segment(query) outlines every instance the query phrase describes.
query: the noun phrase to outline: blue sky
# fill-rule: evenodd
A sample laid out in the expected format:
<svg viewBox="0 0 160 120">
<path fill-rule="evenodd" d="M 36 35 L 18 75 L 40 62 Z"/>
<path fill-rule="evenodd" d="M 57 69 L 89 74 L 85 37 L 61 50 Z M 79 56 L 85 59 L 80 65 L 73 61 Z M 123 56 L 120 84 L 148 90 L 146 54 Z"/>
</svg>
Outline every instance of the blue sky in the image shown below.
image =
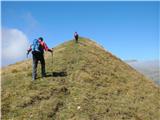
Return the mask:
<svg viewBox="0 0 160 120">
<path fill-rule="evenodd" d="M 143 60 L 159 59 L 159 43 L 158 39 L 159 29 L 158 18 L 160 14 L 159 12 L 160 2 L 122 2 L 85 2 L 56 2 L 52 1 L 48 2 L 26 2 L 2 2 L 2 29 L 16 29 L 22 32 L 26 37 L 30 44 L 33 39 L 42 36 L 45 40 L 49 47 L 53 47 L 67 40 L 72 40 L 74 31 L 78 32 L 80 36 L 86 37 L 91 39 L 97 42 L 103 46 L 107 50 L 111 52 L 115 55 L 124 60 L 132 59 Z M 3 40 L 3 33 L 2 38 Z"/>
</svg>

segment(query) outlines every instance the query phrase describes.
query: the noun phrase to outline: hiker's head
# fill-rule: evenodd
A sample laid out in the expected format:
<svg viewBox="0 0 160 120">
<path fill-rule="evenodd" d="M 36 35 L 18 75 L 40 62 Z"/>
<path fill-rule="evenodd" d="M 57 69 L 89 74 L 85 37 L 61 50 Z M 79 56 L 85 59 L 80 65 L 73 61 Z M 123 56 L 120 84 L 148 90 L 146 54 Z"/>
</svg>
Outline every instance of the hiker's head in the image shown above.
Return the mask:
<svg viewBox="0 0 160 120">
<path fill-rule="evenodd" d="M 42 41 L 43 41 L 43 38 L 41 37 L 37 38 Z"/>
</svg>

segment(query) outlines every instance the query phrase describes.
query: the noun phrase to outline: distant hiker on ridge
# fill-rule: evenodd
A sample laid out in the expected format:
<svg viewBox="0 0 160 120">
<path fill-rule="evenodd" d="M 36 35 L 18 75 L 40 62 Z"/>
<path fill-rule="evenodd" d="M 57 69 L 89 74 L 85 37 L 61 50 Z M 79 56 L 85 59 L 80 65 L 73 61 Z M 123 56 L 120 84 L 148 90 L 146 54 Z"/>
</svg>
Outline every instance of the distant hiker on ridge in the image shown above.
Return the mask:
<svg viewBox="0 0 160 120">
<path fill-rule="evenodd" d="M 32 75 L 32 79 L 35 80 L 37 76 L 37 69 L 38 61 L 40 61 L 41 65 L 41 73 L 42 77 L 45 77 L 46 76 L 45 67 L 44 51 L 44 50 L 47 51 L 51 52 L 52 54 L 52 50 L 48 48 L 48 47 L 45 42 L 44 42 L 42 37 L 41 37 L 37 39 L 34 39 L 33 44 L 32 43 L 30 47 L 27 51 L 27 56 L 32 50 L 33 65 Z"/>
<path fill-rule="evenodd" d="M 78 43 L 78 40 L 79 36 L 77 32 L 76 33 L 75 31 L 74 36 L 76 43 Z"/>
</svg>

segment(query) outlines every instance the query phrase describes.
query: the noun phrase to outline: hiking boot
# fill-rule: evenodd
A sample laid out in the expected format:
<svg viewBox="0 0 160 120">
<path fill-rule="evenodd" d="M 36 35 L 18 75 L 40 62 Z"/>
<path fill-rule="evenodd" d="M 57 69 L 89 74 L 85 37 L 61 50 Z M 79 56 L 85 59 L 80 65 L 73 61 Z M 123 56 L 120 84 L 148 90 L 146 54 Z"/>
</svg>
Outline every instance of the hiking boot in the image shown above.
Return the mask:
<svg viewBox="0 0 160 120">
<path fill-rule="evenodd" d="M 32 79 L 33 81 L 37 79 L 35 78 L 34 76 Z"/>
<path fill-rule="evenodd" d="M 46 77 L 46 74 L 44 74 L 43 73 L 42 78 Z"/>
</svg>

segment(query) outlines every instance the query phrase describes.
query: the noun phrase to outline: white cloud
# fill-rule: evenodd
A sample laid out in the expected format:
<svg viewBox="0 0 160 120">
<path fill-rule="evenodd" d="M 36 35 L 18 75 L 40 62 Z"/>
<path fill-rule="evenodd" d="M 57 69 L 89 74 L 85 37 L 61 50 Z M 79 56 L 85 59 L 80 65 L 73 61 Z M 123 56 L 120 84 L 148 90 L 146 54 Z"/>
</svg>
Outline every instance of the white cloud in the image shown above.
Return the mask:
<svg viewBox="0 0 160 120">
<path fill-rule="evenodd" d="M 17 29 L 2 29 L 2 66 L 5 66 L 9 64 L 14 63 L 18 61 L 23 60 L 26 56 L 26 51 L 29 45 L 29 43 L 25 34 L 21 31 Z"/>
</svg>

